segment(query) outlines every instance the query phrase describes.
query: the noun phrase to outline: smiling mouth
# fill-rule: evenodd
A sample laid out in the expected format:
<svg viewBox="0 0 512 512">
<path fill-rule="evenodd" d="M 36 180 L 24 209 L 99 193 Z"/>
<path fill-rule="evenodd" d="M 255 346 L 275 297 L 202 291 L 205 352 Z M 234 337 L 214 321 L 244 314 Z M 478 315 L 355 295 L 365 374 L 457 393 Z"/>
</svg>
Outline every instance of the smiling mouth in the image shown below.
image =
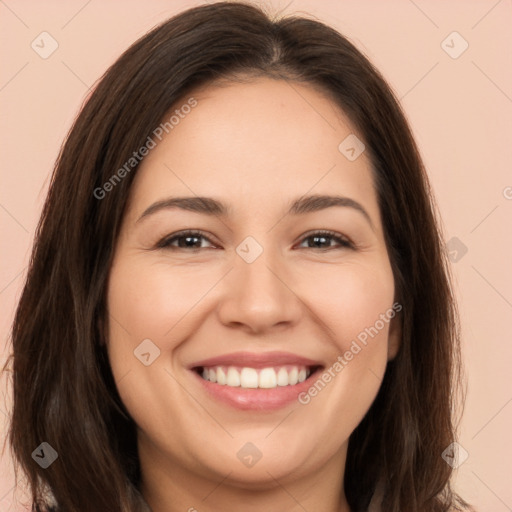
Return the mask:
<svg viewBox="0 0 512 512">
<path fill-rule="evenodd" d="M 193 369 L 206 381 L 227 387 L 251 389 L 271 389 L 279 387 L 294 386 L 303 382 L 307 379 L 314 373 L 322 367 L 320 366 L 288 365 L 273 366 L 260 368 L 229 366 L 218 366 L 205 367 L 201 366 Z"/>
</svg>

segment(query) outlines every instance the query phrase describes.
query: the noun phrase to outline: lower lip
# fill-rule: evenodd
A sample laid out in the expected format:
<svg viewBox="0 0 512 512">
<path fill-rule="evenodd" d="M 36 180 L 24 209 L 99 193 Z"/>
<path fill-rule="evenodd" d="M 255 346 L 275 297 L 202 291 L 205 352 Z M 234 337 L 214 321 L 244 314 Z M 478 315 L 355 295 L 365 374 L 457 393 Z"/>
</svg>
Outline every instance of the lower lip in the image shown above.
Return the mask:
<svg viewBox="0 0 512 512">
<path fill-rule="evenodd" d="M 205 390 L 210 396 L 219 401 L 241 410 L 264 411 L 269 411 L 283 408 L 297 400 L 299 394 L 306 391 L 311 385 L 312 381 L 322 369 L 317 369 L 304 381 L 295 385 L 279 386 L 269 389 L 233 387 L 210 382 L 204 379 L 196 372 L 192 371 L 196 379 L 198 379 Z"/>
</svg>

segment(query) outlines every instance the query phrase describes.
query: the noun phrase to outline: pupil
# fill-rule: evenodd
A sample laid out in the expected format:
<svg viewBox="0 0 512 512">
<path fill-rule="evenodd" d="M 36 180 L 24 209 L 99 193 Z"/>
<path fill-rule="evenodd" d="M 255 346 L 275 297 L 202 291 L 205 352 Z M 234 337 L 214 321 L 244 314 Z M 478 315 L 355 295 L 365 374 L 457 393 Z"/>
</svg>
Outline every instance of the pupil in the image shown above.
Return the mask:
<svg viewBox="0 0 512 512">
<path fill-rule="evenodd" d="M 181 239 L 185 240 L 185 244 L 180 245 L 183 246 L 188 247 L 192 247 L 195 245 L 194 242 L 192 242 L 190 243 L 191 240 L 196 240 L 199 238 L 196 236 L 186 236 Z"/>
<path fill-rule="evenodd" d="M 313 237 L 313 238 L 315 246 L 317 246 L 321 244 L 323 242 L 318 243 L 318 240 L 322 240 L 325 244 L 326 237 L 324 236 L 317 236 L 319 235 Z"/>
</svg>

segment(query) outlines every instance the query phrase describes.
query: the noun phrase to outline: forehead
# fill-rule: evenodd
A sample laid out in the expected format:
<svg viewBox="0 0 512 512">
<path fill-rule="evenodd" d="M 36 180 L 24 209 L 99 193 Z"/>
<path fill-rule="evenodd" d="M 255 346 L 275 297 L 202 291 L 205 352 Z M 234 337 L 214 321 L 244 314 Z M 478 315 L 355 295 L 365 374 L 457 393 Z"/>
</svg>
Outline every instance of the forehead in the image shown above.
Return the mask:
<svg viewBox="0 0 512 512">
<path fill-rule="evenodd" d="M 134 202 L 160 199 L 166 194 L 186 193 L 204 196 L 229 197 L 229 203 L 239 201 L 256 206 L 263 200 L 268 201 L 272 191 L 276 200 L 299 196 L 308 193 L 339 193 L 355 196 L 373 195 L 373 183 L 370 162 L 365 153 L 352 162 L 339 149 L 340 143 L 357 132 L 342 110 L 317 89 L 302 83 L 266 78 L 259 78 L 246 83 L 230 82 L 202 87 L 179 100 L 164 118 L 163 122 L 178 110 L 181 114 L 178 121 L 143 160 L 137 173 L 132 192 Z M 191 97 L 198 103 L 191 109 L 180 109 Z"/>
</svg>

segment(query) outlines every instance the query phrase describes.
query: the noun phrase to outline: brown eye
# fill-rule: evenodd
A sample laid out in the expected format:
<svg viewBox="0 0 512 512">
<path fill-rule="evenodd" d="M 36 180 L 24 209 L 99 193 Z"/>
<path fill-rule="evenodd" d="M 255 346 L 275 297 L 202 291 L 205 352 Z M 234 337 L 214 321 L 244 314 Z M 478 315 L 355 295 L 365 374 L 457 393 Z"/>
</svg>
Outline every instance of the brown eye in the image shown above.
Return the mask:
<svg viewBox="0 0 512 512">
<path fill-rule="evenodd" d="M 312 245 L 304 248 L 332 249 L 341 248 L 353 248 L 353 244 L 345 237 L 337 233 L 330 231 L 318 231 L 313 233 L 312 233 L 303 238 L 303 242 L 302 243 L 310 241 Z M 339 245 L 331 245 L 332 240 Z"/>
<path fill-rule="evenodd" d="M 211 244 L 210 240 L 199 231 L 182 231 L 184 232 L 177 233 L 163 239 L 157 244 L 157 248 L 182 249 L 189 249 L 196 250 L 206 248 L 201 242 L 206 241 Z"/>
</svg>

